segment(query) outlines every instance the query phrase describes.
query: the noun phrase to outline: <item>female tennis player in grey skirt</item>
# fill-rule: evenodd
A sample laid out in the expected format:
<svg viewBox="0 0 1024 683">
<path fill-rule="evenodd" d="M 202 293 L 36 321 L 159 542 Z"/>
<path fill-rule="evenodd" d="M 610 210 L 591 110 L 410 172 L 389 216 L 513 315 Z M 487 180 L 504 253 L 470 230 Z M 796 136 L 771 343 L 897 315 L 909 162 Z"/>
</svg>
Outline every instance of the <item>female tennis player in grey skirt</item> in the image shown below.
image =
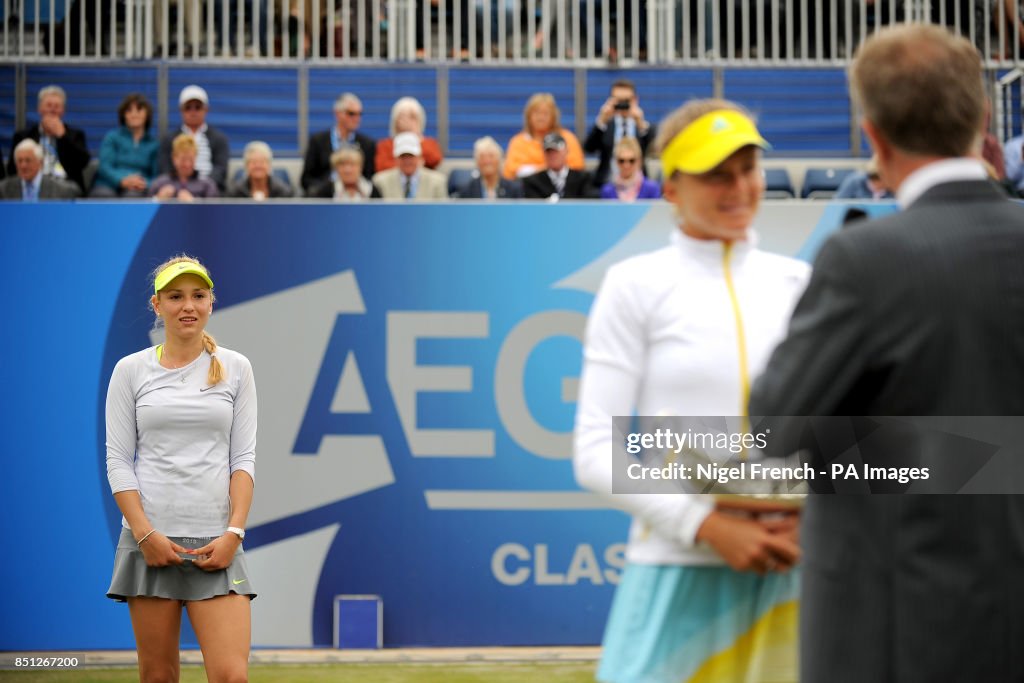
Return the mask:
<svg viewBox="0 0 1024 683">
<path fill-rule="evenodd" d="M 205 330 L 213 306 L 213 283 L 207 270 L 194 258 L 182 256 L 172 259 L 155 270 L 151 306 L 166 330 L 165 343 L 121 358 L 113 371 L 106 400 L 107 468 L 110 487 L 124 518 L 108 597 L 128 603 L 137 645 L 141 681 L 178 681 L 181 609 L 186 608 L 201 647 L 208 681 L 246 681 L 250 641 L 250 599 L 255 598 L 241 546 L 253 494 L 257 401 L 251 365 L 242 354 L 220 347 Z"/>
</svg>

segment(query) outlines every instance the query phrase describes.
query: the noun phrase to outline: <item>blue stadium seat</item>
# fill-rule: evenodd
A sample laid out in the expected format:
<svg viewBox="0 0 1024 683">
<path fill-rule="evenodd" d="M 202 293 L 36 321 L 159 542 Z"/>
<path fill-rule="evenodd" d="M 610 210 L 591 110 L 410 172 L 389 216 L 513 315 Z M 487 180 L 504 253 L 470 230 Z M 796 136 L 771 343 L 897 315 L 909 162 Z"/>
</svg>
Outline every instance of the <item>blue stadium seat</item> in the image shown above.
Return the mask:
<svg viewBox="0 0 1024 683">
<path fill-rule="evenodd" d="M 807 168 L 802 186 L 801 197 L 806 198 L 816 199 L 823 198 L 831 198 L 835 193 L 844 178 L 856 169 L 848 168 Z"/>
<path fill-rule="evenodd" d="M 779 168 L 769 168 L 764 170 L 765 180 L 765 198 L 772 199 L 784 199 L 795 198 L 796 194 L 787 169 Z"/>
<path fill-rule="evenodd" d="M 471 180 L 476 177 L 478 172 L 474 169 L 462 168 L 455 168 L 450 171 L 448 179 L 448 193 L 450 197 L 459 197 Z"/>
</svg>

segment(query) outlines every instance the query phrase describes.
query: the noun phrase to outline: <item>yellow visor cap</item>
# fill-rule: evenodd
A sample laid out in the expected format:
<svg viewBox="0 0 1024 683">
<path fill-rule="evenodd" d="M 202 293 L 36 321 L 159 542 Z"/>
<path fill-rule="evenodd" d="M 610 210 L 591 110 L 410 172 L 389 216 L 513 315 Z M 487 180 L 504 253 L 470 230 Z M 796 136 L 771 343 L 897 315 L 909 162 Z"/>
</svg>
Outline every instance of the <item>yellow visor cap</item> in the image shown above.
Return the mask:
<svg viewBox="0 0 1024 683">
<path fill-rule="evenodd" d="M 205 268 L 196 263 L 190 262 L 179 262 L 171 265 L 162 270 L 157 276 L 154 283 L 154 291 L 158 292 L 165 288 L 172 280 L 181 275 L 188 274 L 193 274 L 198 276 L 206 282 L 212 290 L 213 282 Z"/>
<path fill-rule="evenodd" d="M 742 147 L 751 145 L 770 150 L 770 144 L 761 136 L 752 120 L 736 110 L 716 110 L 701 116 L 676 135 L 662 153 L 662 166 L 665 179 L 669 178 L 677 171 L 689 174 L 701 174 L 712 169 Z"/>
</svg>

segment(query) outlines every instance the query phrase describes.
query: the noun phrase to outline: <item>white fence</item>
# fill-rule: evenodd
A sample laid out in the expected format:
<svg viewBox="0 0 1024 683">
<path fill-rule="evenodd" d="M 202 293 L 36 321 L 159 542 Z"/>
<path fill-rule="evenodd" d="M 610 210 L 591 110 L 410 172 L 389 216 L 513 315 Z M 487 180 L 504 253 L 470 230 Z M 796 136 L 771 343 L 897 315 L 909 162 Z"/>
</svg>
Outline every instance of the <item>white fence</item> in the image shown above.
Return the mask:
<svg viewBox="0 0 1024 683">
<path fill-rule="evenodd" d="M 407 62 L 417 60 L 498 63 L 622 63 L 801 66 L 846 63 L 861 40 L 881 25 L 898 22 L 923 21 L 944 24 L 972 39 L 991 68 L 1024 64 L 1024 18 L 1019 0 L 2 0 L 3 24 L 0 60 L 19 61 L 124 59 L 255 60 L 327 60 Z"/>
<path fill-rule="evenodd" d="M 233 60 L 303 60 L 549 62 L 706 63 L 710 65 L 833 65 L 847 61 L 862 38 L 882 25 L 900 22 L 930 22 L 945 25 L 971 38 L 991 67 L 1020 65 L 1024 51 L 1024 18 L 1018 0 L 2 0 L 3 28 L 0 60 L 147 58 Z"/>
</svg>

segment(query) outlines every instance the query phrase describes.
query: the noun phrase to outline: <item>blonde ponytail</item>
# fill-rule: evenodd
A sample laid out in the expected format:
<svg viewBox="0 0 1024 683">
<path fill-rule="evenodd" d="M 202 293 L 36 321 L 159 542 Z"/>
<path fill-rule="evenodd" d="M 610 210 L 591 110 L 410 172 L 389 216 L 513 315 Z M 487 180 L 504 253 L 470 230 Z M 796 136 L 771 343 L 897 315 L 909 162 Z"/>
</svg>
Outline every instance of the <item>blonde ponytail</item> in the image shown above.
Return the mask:
<svg viewBox="0 0 1024 683">
<path fill-rule="evenodd" d="M 205 350 L 211 355 L 211 360 L 208 373 L 207 382 L 208 386 L 213 386 L 225 379 L 225 374 L 223 366 L 216 354 L 217 348 L 217 344 L 214 338 L 208 333 L 203 331 L 203 343 Z"/>
</svg>

